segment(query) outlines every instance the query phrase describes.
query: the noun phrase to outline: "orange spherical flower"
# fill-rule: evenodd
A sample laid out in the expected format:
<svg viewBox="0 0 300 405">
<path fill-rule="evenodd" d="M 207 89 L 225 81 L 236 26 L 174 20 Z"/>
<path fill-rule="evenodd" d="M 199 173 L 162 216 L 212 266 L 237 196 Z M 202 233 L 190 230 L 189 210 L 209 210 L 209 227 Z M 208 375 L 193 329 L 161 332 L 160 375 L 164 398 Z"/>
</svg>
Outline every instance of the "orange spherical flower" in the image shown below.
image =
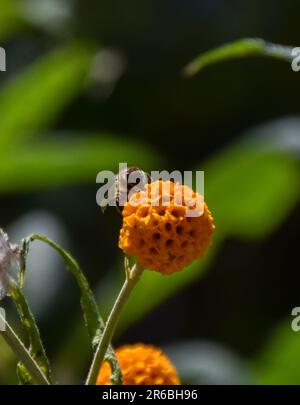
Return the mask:
<svg viewBox="0 0 300 405">
<path fill-rule="evenodd" d="M 143 190 L 132 195 L 124 207 L 123 212 L 123 225 L 120 232 L 119 245 L 126 255 L 135 257 L 145 268 L 165 274 L 169 274 L 179 271 L 193 261 L 203 256 L 211 242 L 211 237 L 215 228 L 213 218 L 207 206 L 203 201 L 203 197 L 196 193 L 189 187 L 168 181 L 159 180 L 146 185 Z"/>
<path fill-rule="evenodd" d="M 180 382 L 175 368 L 166 355 L 159 349 L 151 345 L 139 344 L 121 346 L 116 351 L 116 356 L 122 371 L 124 385 L 179 385 Z M 111 367 L 107 362 L 104 362 L 98 375 L 97 381 L 96 385 L 110 385 Z"/>
</svg>

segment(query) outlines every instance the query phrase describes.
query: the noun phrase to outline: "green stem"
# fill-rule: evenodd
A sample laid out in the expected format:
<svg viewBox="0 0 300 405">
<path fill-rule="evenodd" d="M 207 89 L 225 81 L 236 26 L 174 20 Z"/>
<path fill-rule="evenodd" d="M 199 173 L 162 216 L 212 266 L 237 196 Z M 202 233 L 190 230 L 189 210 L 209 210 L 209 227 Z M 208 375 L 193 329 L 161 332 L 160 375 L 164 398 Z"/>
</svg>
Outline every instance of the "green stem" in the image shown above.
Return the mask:
<svg viewBox="0 0 300 405">
<path fill-rule="evenodd" d="M 128 273 L 126 279 L 120 292 L 117 298 L 110 314 L 107 321 L 102 335 L 98 346 L 96 350 L 90 370 L 86 381 L 86 385 L 95 385 L 99 371 L 110 343 L 118 321 L 122 310 L 126 303 L 133 289 L 137 283 L 143 271 L 143 267 L 138 263 L 136 263 L 132 270 Z"/>
<path fill-rule="evenodd" d="M 22 362 L 32 377 L 35 382 L 40 385 L 50 385 L 47 379 L 36 362 L 33 358 L 20 339 L 6 320 L 0 313 L 0 318 L 2 322 L 4 322 L 5 327 L 5 331 L 0 332 L 3 337 L 7 343 Z"/>
</svg>

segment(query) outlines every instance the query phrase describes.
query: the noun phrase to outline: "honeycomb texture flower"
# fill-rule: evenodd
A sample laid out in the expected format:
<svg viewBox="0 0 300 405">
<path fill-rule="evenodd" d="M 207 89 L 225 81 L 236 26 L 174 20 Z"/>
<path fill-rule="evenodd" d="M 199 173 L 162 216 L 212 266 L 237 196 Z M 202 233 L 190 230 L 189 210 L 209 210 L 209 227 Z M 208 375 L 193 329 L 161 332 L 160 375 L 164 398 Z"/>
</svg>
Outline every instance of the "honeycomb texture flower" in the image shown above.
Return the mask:
<svg viewBox="0 0 300 405">
<path fill-rule="evenodd" d="M 123 225 L 120 232 L 119 245 L 126 255 L 135 257 L 145 268 L 165 274 L 169 274 L 179 271 L 196 259 L 200 259 L 205 253 L 211 242 L 211 237 L 215 228 L 213 218 L 201 195 L 196 193 L 189 187 L 168 181 L 159 180 L 146 185 L 143 191 L 138 192 L 130 197 L 123 210 Z M 189 215 L 193 209 L 194 216 Z"/>
<path fill-rule="evenodd" d="M 166 355 L 159 349 L 151 345 L 147 345 L 139 343 L 138 344 L 122 346 L 116 350 L 116 355 L 122 371 L 124 385 L 179 385 L 180 382 L 175 368 Z M 96 385 L 109 385 L 110 383 L 111 370 L 110 365 L 106 362 L 104 362 L 98 375 L 97 381 Z"/>
</svg>

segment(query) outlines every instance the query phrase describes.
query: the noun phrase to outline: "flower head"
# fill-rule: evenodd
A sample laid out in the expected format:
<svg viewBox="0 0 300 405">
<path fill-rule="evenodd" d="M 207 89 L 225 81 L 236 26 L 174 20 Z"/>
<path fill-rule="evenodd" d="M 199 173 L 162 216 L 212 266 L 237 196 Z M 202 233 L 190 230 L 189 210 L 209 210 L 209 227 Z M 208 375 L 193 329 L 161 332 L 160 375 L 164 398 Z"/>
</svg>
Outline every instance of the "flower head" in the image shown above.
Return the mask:
<svg viewBox="0 0 300 405">
<path fill-rule="evenodd" d="M 11 265 L 13 261 L 17 260 L 18 256 L 17 247 L 19 246 L 10 244 L 9 239 L 7 234 L 0 228 L 0 301 L 5 296 L 7 292 L 8 272 Z"/>
<path fill-rule="evenodd" d="M 123 376 L 123 384 L 128 385 L 179 385 L 180 382 L 175 368 L 166 355 L 159 349 L 151 345 L 138 344 L 123 346 L 116 350 L 116 356 L 121 368 Z M 110 383 L 111 370 L 110 365 L 106 362 L 104 362 L 98 375 L 97 381 L 97 385 L 109 385 Z"/>
<path fill-rule="evenodd" d="M 193 261 L 203 256 L 211 242 L 211 237 L 215 228 L 213 218 L 206 204 L 201 196 L 188 187 L 168 181 L 164 182 L 160 180 L 146 185 L 143 191 L 138 192 L 130 197 L 123 210 L 123 226 L 120 233 L 119 246 L 127 256 L 135 256 L 140 263 L 147 268 L 165 274 L 169 274 L 179 271 Z M 193 216 L 188 215 L 194 209 Z"/>
</svg>

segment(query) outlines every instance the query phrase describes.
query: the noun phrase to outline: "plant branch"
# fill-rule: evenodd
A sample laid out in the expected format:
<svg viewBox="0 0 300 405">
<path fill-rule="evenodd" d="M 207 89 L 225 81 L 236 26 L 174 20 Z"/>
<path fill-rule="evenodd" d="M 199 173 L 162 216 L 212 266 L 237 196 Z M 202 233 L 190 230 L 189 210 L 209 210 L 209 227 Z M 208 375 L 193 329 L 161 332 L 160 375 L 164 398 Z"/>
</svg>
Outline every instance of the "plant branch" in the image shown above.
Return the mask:
<svg viewBox="0 0 300 405">
<path fill-rule="evenodd" d="M 86 381 L 86 385 L 95 385 L 99 371 L 109 346 L 118 321 L 122 310 L 124 307 L 133 289 L 137 283 L 143 271 L 143 267 L 138 263 L 136 263 L 133 268 L 130 272 L 126 272 L 126 279 L 120 292 L 117 298 L 110 314 L 107 321 L 102 335 L 99 344 L 95 353 L 91 367 Z"/>
</svg>

